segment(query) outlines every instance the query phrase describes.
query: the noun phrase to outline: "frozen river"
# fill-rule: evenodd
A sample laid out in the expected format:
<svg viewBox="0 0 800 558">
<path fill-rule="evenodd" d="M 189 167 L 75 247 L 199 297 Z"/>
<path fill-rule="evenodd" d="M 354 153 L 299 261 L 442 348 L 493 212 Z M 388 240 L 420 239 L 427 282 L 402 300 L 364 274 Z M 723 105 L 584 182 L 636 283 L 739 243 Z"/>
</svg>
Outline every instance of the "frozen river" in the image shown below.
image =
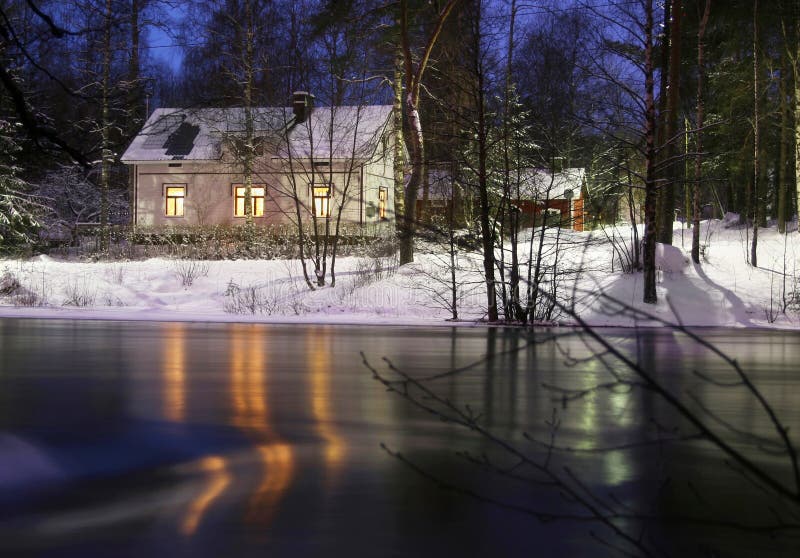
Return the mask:
<svg viewBox="0 0 800 558">
<path fill-rule="evenodd" d="M 638 552 L 613 530 L 641 533 L 646 543 L 678 557 L 720 550 L 743 556 L 800 555 L 800 530 L 789 528 L 755 534 L 774 514 L 800 525 L 800 504 L 784 502 L 706 442 L 693 439 L 698 430 L 657 393 L 637 386 L 642 380 L 597 342 L 565 329 L 530 332 L 514 329 L 210 324 L 0 319 L 0 555 L 55 556 L 617 556 L 608 544 Z M 751 462 L 794 490 L 791 467 L 759 402 L 724 361 L 679 332 L 661 330 L 601 330 L 602 339 L 635 362 Z M 704 330 L 702 337 L 739 361 L 797 443 L 800 430 L 800 333 L 774 331 Z M 383 358 L 422 383 L 428 394 L 411 384 L 394 384 L 400 393 L 388 392 L 363 363 L 362 354 L 379 372 L 395 379 Z M 455 412 L 474 417 L 489 436 L 440 419 Z M 405 392 L 440 414 L 430 413 L 402 397 Z M 597 521 L 588 504 L 610 522 Z"/>
</svg>

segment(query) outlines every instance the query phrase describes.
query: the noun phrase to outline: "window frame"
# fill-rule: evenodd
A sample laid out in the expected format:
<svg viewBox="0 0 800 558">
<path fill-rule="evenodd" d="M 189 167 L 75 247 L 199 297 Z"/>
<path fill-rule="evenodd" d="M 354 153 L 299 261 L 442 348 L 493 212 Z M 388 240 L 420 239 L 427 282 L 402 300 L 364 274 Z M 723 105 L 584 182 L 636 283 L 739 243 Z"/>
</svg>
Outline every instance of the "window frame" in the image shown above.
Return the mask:
<svg viewBox="0 0 800 558">
<path fill-rule="evenodd" d="M 188 192 L 187 183 L 163 183 L 162 185 L 163 189 L 162 194 L 165 200 L 164 207 L 164 216 L 168 218 L 181 218 L 185 217 L 185 204 Z M 170 189 L 182 189 L 182 195 L 180 196 L 170 195 Z M 174 200 L 181 200 L 180 204 L 175 203 L 173 208 L 175 212 L 174 214 L 170 214 L 170 202 Z M 178 213 L 178 205 L 180 205 L 180 213 Z"/>
<path fill-rule="evenodd" d="M 255 184 L 251 184 L 251 198 L 252 210 L 251 217 L 256 218 L 264 217 L 265 213 L 266 205 L 267 185 L 261 183 Z M 246 213 L 238 214 L 237 212 L 239 205 L 238 201 L 242 199 L 242 209 L 245 210 L 246 190 L 246 185 L 243 183 L 231 183 L 231 194 L 233 198 L 233 214 L 234 218 L 247 218 Z M 263 189 L 263 195 L 254 195 L 256 189 Z M 257 213 L 259 198 L 261 201 L 260 206 L 261 214 Z M 242 189 L 242 194 L 238 195 L 237 190 Z"/>
<path fill-rule="evenodd" d="M 330 219 L 332 216 L 332 206 L 331 202 L 333 198 L 335 190 L 333 182 L 324 180 L 317 182 L 313 182 L 309 184 L 312 205 L 311 203 L 312 214 L 315 219 Z M 327 214 L 323 215 L 323 211 L 318 211 L 317 200 L 321 200 L 322 204 L 320 207 L 326 209 Z M 318 190 L 327 189 L 327 195 L 317 195 L 317 189 Z"/>
<path fill-rule="evenodd" d="M 379 187 L 378 198 L 378 215 L 379 219 L 387 219 L 386 214 L 388 203 L 388 187 L 382 187 Z"/>
</svg>

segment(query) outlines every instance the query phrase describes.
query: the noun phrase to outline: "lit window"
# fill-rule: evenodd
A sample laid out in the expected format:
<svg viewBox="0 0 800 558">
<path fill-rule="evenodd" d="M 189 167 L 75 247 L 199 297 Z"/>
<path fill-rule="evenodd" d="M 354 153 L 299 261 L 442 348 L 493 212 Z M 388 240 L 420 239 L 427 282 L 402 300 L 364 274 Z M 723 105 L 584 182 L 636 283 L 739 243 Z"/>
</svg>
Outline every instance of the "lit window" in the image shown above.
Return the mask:
<svg viewBox="0 0 800 558">
<path fill-rule="evenodd" d="M 330 217 L 330 209 L 331 187 L 330 185 L 314 185 L 312 189 L 314 216 L 320 218 L 326 218 Z"/>
<path fill-rule="evenodd" d="M 386 214 L 388 195 L 388 188 L 384 187 L 379 187 L 379 203 L 378 210 L 379 218 L 384 219 L 386 218 Z"/>
<path fill-rule="evenodd" d="M 166 200 L 165 215 L 171 217 L 180 217 L 184 216 L 184 204 L 186 193 L 186 186 L 184 185 L 165 184 L 165 196 Z"/>
<path fill-rule="evenodd" d="M 265 185 L 252 185 L 250 189 L 251 191 L 251 215 L 255 217 L 260 217 L 264 215 L 264 206 L 266 189 Z M 239 184 L 234 184 L 234 215 L 237 217 L 246 217 L 245 207 L 246 195 L 246 186 Z"/>
</svg>

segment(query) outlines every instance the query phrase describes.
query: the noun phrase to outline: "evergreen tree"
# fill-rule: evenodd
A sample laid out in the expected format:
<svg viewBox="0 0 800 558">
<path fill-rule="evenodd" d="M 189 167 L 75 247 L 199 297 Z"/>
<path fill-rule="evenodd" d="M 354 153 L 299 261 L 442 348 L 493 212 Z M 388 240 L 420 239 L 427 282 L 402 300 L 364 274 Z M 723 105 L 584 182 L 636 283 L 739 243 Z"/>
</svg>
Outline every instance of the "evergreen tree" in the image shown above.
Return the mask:
<svg viewBox="0 0 800 558">
<path fill-rule="evenodd" d="M 36 207 L 27 194 L 28 184 L 18 176 L 19 169 L 16 165 L 16 157 L 20 150 L 16 137 L 17 131 L 12 123 L 6 120 L 0 120 L 0 253 L 4 253 L 12 250 L 33 240 L 38 224 L 35 214 Z"/>
</svg>

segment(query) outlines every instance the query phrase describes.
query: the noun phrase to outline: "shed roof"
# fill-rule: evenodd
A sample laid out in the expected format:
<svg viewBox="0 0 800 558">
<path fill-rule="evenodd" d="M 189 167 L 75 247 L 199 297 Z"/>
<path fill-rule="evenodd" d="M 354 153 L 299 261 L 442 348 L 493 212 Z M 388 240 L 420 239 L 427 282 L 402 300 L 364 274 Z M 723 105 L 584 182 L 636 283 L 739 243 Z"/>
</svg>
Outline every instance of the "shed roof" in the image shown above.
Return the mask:
<svg viewBox="0 0 800 558">
<path fill-rule="evenodd" d="M 573 198 L 579 198 L 586 174 L 584 168 L 568 168 L 556 173 L 552 173 L 544 169 L 532 168 L 520 169 L 519 180 L 520 184 L 519 199 L 539 200 L 564 198 L 566 190 L 572 190 Z M 453 174 L 449 164 L 434 164 L 429 165 L 427 174 L 428 178 L 428 197 L 432 200 L 450 199 L 452 195 L 452 188 Z M 418 199 L 423 199 L 424 189 L 420 187 L 417 195 Z M 512 180 L 516 182 L 516 176 L 512 176 Z"/>
<path fill-rule="evenodd" d="M 520 199 L 540 200 L 565 198 L 565 192 L 571 189 L 573 198 L 580 198 L 581 190 L 585 180 L 585 168 L 567 168 L 555 173 L 542 169 L 530 168 L 523 170 L 520 183 Z"/>
</svg>

